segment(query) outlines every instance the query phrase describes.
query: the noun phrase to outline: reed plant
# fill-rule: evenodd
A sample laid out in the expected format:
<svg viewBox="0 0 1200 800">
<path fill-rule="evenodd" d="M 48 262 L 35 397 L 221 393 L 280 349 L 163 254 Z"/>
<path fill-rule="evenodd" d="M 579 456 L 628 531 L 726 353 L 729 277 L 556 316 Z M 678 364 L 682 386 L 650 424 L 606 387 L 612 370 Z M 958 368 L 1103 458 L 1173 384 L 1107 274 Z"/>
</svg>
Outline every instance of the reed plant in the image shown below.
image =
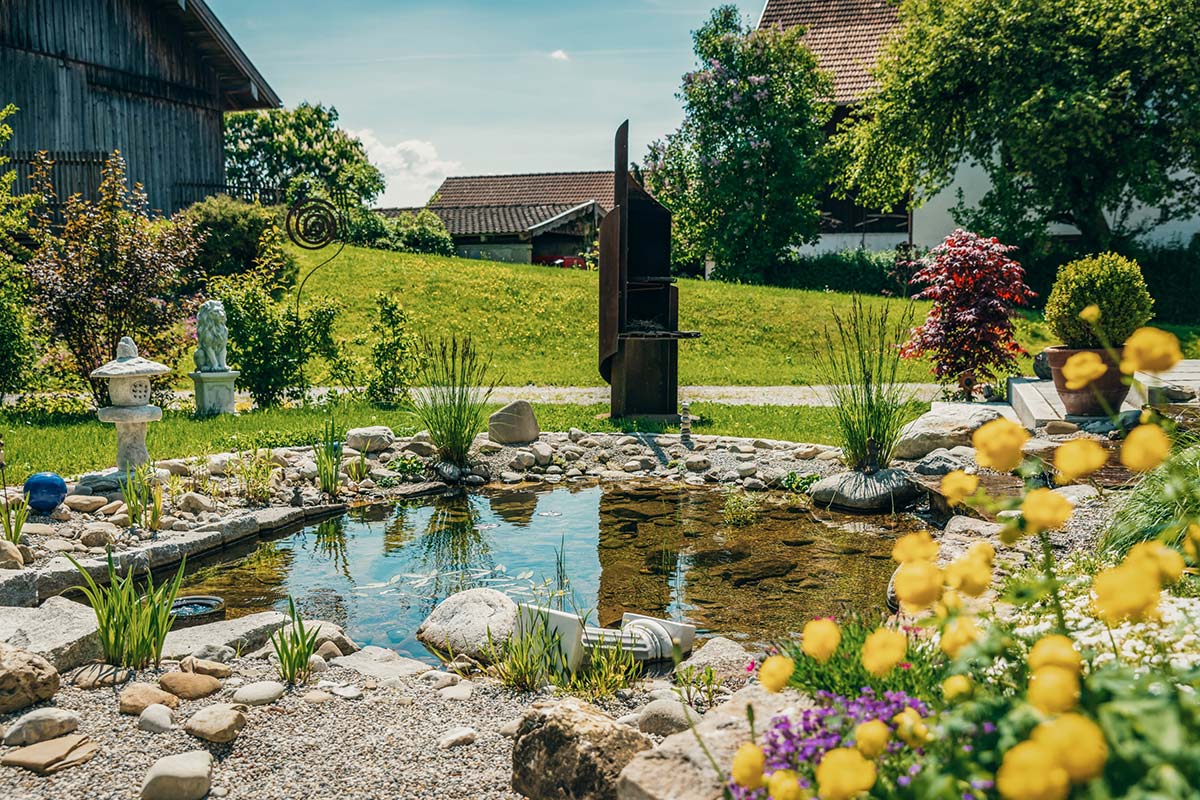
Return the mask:
<svg viewBox="0 0 1200 800">
<path fill-rule="evenodd" d="M 332 498 L 336 498 L 340 489 L 340 472 L 343 446 L 341 437 L 337 430 L 335 419 L 331 414 L 324 424 L 322 436 L 318 443 L 313 448 L 319 483 L 321 490 Z"/>
<path fill-rule="evenodd" d="M 320 629 L 308 630 L 297 611 L 293 598 L 289 596 L 288 601 L 289 608 L 288 615 L 290 623 L 272 636 L 271 641 L 278 660 L 276 668 L 281 680 L 288 684 L 303 683 L 307 681 L 310 670 L 309 662 L 316 649 L 316 641 Z"/>
<path fill-rule="evenodd" d="M 832 395 L 835 424 L 846 464 L 853 469 L 870 473 L 887 466 L 890 461 L 901 430 L 909 415 L 907 406 L 914 399 L 911 390 L 902 382 L 901 347 L 913 325 L 913 308 L 909 303 L 896 319 L 890 303 L 866 305 L 860 296 L 854 296 L 846 313 L 832 312 L 834 325 L 824 330 L 825 345 L 818 360 L 821 379 Z"/>
<path fill-rule="evenodd" d="M 126 471 L 121 487 L 122 496 L 131 524 L 152 531 L 160 529 L 163 509 L 163 488 L 151 463 Z"/>
<path fill-rule="evenodd" d="M 3 511 L 2 530 L 5 540 L 15 545 L 20 543 L 23 527 L 27 519 L 29 511 L 28 494 L 17 500 L 10 500 L 7 491 L 7 478 L 3 437 L 0 437 L 0 498 L 3 502 Z"/>
<path fill-rule="evenodd" d="M 255 450 L 239 453 L 237 458 L 230 463 L 233 475 L 238 479 L 240 495 L 250 504 L 267 504 L 271 499 L 271 476 L 274 469 L 270 450 Z"/>
<path fill-rule="evenodd" d="M 140 669 L 152 664 L 157 667 L 161 661 L 163 644 L 175 618 L 172 608 L 177 597 L 186 566 L 186 556 L 181 562 L 173 578 L 159 585 L 155 584 L 153 574 L 147 570 L 145 590 L 140 589 L 132 569 L 122 577 L 118 576 L 110 551 L 107 558 L 107 586 L 101 586 L 71 555 L 66 556 L 83 577 L 84 583 L 76 588 L 85 595 L 96 616 L 99 642 L 105 662 L 114 666 Z"/>
<path fill-rule="evenodd" d="M 461 340 L 452 337 L 435 345 L 427 341 L 424 345 L 425 353 L 421 375 L 424 386 L 412 399 L 413 411 L 430 435 L 441 459 L 460 467 L 469 466 L 469 451 L 475 436 L 484 426 L 487 404 L 497 383 L 491 373 L 491 362 L 479 353 L 469 337 Z"/>
<path fill-rule="evenodd" d="M 364 455 L 360 453 L 357 458 L 352 459 L 344 465 L 346 473 L 350 479 L 357 483 L 362 481 L 368 476 L 369 470 L 367 461 Z"/>
</svg>

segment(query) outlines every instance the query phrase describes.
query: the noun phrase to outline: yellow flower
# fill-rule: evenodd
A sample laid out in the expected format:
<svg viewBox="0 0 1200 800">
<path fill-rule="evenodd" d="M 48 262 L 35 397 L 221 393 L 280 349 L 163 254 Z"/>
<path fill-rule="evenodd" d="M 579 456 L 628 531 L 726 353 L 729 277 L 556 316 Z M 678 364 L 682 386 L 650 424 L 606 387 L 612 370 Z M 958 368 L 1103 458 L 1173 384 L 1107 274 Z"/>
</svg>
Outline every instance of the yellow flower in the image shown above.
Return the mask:
<svg viewBox="0 0 1200 800">
<path fill-rule="evenodd" d="M 1161 593 L 1161 588 L 1156 569 L 1139 568 L 1135 562 L 1104 570 L 1094 577 L 1092 586 L 1094 611 L 1101 619 L 1112 626 L 1126 620 L 1139 621 L 1156 616 Z"/>
<path fill-rule="evenodd" d="M 787 685 L 794 671 L 795 665 L 791 658 L 781 655 L 773 655 L 764 660 L 760 667 L 758 676 L 760 684 L 770 692 L 777 692 Z"/>
<path fill-rule="evenodd" d="M 1068 713 L 1039 725 L 1032 734 L 1032 741 L 1053 751 L 1057 755 L 1056 762 L 1066 771 L 1072 783 L 1085 783 L 1100 775 L 1108 758 L 1108 749 L 1103 732 L 1093 721 L 1077 713 Z"/>
<path fill-rule="evenodd" d="M 975 494 L 979 486 L 979 476 L 968 474 L 961 470 L 953 470 L 944 476 L 940 484 L 941 492 L 951 506 L 962 504 L 963 500 Z"/>
<path fill-rule="evenodd" d="M 1141 542 L 1131 548 L 1125 559 L 1125 563 L 1131 564 L 1144 561 L 1144 568 L 1148 569 L 1156 574 L 1160 583 L 1165 586 L 1179 581 L 1182 576 L 1184 565 L 1183 559 L 1179 552 L 1157 541 Z"/>
<path fill-rule="evenodd" d="M 1058 714 L 1074 709 L 1078 702 L 1080 693 L 1079 678 L 1074 670 L 1052 665 L 1046 665 L 1034 671 L 1030 679 L 1027 692 L 1027 698 L 1032 705 L 1047 714 Z"/>
<path fill-rule="evenodd" d="M 1082 661 L 1079 652 L 1075 649 L 1074 642 L 1067 636 L 1054 634 L 1044 636 L 1035 643 L 1028 656 L 1027 663 L 1030 669 L 1036 671 L 1046 666 L 1054 666 L 1069 670 L 1078 675 L 1081 669 Z"/>
<path fill-rule="evenodd" d="M 1050 489 L 1043 487 L 1028 492 L 1021 505 L 1021 512 L 1026 524 L 1026 532 L 1033 533 L 1061 528 L 1070 518 L 1073 512 L 1071 501 Z"/>
<path fill-rule="evenodd" d="M 949 621 L 941 633 L 940 645 L 943 651 L 952 657 L 956 657 L 963 648 L 975 642 L 980 637 L 980 632 L 973 618 L 965 616 L 959 616 Z"/>
<path fill-rule="evenodd" d="M 1151 327 L 1143 327 L 1136 330 L 1125 343 L 1120 366 L 1122 372 L 1131 375 L 1138 371 L 1155 373 L 1167 371 L 1176 365 L 1183 358 L 1178 338 L 1174 334 Z"/>
<path fill-rule="evenodd" d="M 929 742 L 932 737 L 926 724 L 917 711 L 910 707 L 906 707 L 904 711 L 894 716 L 892 722 L 896 727 L 896 735 L 910 747 L 920 747 Z"/>
<path fill-rule="evenodd" d="M 826 752 L 816 770 L 816 778 L 821 800 L 847 800 L 871 789 L 876 779 L 876 768 L 874 763 L 866 759 L 858 750 L 847 748 L 837 748 Z"/>
<path fill-rule="evenodd" d="M 989 565 L 993 563 L 995 556 L 995 549 L 993 545 L 986 541 L 979 541 L 972 545 L 968 550 L 968 556 L 983 561 Z"/>
<path fill-rule="evenodd" d="M 1079 312 L 1078 317 L 1082 320 L 1091 324 L 1094 324 L 1098 322 L 1101 316 L 1101 312 L 1099 306 L 1095 304 L 1089 305 Z"/>
<path fill-rule="evenodd" d="M 869 758 L 875 758 L 883 753 L 891 737 L 891 730 L 883 721 L 876 719 L 859 724 L 855 730 L 855 743 L 858 750 L 865 756 Z"/>
<path fill-rule="evenodd" d="M 748 742 L 741 745 L 735 754 L 731 771 L 731 775 L 735 783 L 748 789 L 756 789 L 763 786 L 763 773 L 765 766 L 765 755 L 762 749 L 753 743 Z"/>
<path fill-rule="evenodd" d="M 767 785 L 770 800 L 800 800 L 803 796 L 799 786 L 797 773 L 791 770 L 777 770 L 770 776 Z"/>
<path fill-rule="evenodd" d="M 1136 472 L 1145 472 L 1157 466 L 1169 455 L 1171 448 L 1171 441 L 1159 426 L 1151 424 L 1142 424 L 1133 429 L 1127 436 L 1121 450 L 1120 460 L 1129 469 Z"/>
<path fill-rule="evenodd" d="M 877 677 L 882 677 L 895 667 L 904 657 L 907 650 L 907 636 L 902 632 L 881 627 L 872 632 L 866 639 L 862 648 L 861 659 L 865 669 Z"/>
<path fill-rule="evenodd" d="M 828 619 L 817 619 L 807 623 L 802 633 L 802 651 L 808 656 L 821 663 L 827 662 L 836 650 L 841 641 L 841 632 L 836 623 Z"/>
<path fill-rule="evenodd" d="M 948 565 L 945 571 L 946 584 L 950 587 L 961 591 L 970 596 L 976 597 L 981 595 L 990 587 L 992 579 L 991 561 L 980 558 L 968 553 Z"/>
<path fill-rule="evenodd" d="M 932 561 L 937 558 L 939 547 L 926 530 L 919 533 L 908 534 L 897 540 L 893 548 L 892 555 L 893 559 L 901 564 L 913 561 Z"/>
<path fill-rule="evenodd" d="M 928 607 L 938 600 L 942 590 L 943 578 L 941 570 L 929 561 L 912 561 L 901 564 L 895 574 L 893 585 L 896 596 L 908 613 L 915 613 Z"/>
<path fill-rule="evenodd" d="M 1058 473 L 1058 483 L 1067 483 L 1083 478 L 1104 467 L 1108 460 L 1108 451 L 1094 440 L 1083 438 L 1069 440 L 1058 447 L 1054 455 L 1054 466 Z"/>
<path fill-rule="evenodd" d="M 1028 432 L 1020 425 L 1002 417 L 985 424 L 975 431 L 972 437 L 972 443 L 976 450 L 976 462 L 980 467 L 992 469 L 999 472 L 1007 472 L 1013 470 L 1021 463 L 1023 456 L 1022 447 L 1030 438 Z"/>
<path fill-rule="evenodd" d="M 1067 359 L 1062 368 L 1062 374 L 1065 380 L 1066 389 L 1073 391 L 1081 390 L 1107 373 L 1108 368 L 1098 353 L 1091 351 L 1082 351 L 1074 354 Z"/>
<path fill-rule="evenodd" d="M 973 690 L 972 684 L 968 676 L 959 674 L 951 676 L 944 680 L 942 684 L 942 690 L 944 699 L 949 702 L 961 697 L 968 696 Z"/>
<path fill-rule="evenodd" d="M 1065 800 L 1069 791 L 1069 774 L 1057 763 L 1056 752 L 1031 740 L 1018 744 L 1005 753 L 1000 768 L 996 774 L 996 787 L 1004 800 Z"/>
</svg>

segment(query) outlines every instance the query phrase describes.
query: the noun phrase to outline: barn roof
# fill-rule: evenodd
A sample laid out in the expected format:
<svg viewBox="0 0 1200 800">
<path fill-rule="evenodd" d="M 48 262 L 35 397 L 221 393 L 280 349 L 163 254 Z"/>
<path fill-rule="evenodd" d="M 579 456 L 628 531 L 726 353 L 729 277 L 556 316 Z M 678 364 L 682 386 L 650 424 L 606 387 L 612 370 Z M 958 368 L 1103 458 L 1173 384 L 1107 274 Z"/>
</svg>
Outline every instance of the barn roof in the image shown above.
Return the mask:
<svg viewBox="0 0 1200 800">
<path fill-rule="evenodd" d="M 221 85 L 224 111 L 280 107 L 281 100 L 215 15 L 204 0 L 154 0 L 166 13 L 172 15 L 218 75 Z"/>
<path fill-rule="evenodd" d="M 614 175 L 612 171 L 584 171 L 580 172 L 569 172 L 447 177 L 430 202 L 430 207 L 435 210 L 439 207 L 470 207 L 474 206 L 519 207 L 574 206 L 591 201 L 597 201 L 605 214 L 613 207 Z"/>
<path fill-rule="evenodd" d="M 817 59 L 819 66 L 831 74 L 833 82 L 833 102 L 838 105 L 852 104 L 863 99 L 876 85 L 870 73 L 880 54 L 886 37 L 898 24 L 898 8 L 887 0 L 767 0 L 759 24 L 760 28 L 776 25 L 790 28 L 799 26 L 805 28 L 804 41 Z"/>
<path fill-rule="evenodd" d="M 451 206 L 433 205 L 428 208 L 441 219 L 452 237 L 487 235 L 514 235 L 529 237 L 553 230 L 562 225 L 586 215 L 597 213 L 595 201 L 589 200 L 582 203 L 510 204 Z M 378 211 L 385 216 L 393 217 L 403 213 L 416 213 L 422 209 L 412 208 L 383 208 Z"/>
</svg>

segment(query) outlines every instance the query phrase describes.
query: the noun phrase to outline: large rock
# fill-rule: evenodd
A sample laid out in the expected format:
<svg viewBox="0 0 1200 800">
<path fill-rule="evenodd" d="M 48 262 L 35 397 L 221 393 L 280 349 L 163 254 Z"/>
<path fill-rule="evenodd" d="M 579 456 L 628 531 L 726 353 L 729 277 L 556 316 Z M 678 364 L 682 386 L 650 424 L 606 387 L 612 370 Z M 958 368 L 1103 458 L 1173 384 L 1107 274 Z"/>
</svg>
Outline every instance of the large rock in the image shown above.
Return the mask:
<svg viewBox="0 0 1200 800">
<path fill-rule="evenodd" d="M 19 767 L 30 770 L 42 775 L 51 774 L 88 761 L 98 752 L 99 746 L 90 740 L 88 736 L 80 734 L 69 734 L 7 752 L 0 760 L 0 765 Z"/>
<path fill-rule="evenodd" d="M 543 800 L 615 800 L 618 775 L 639 752 L 653 750 L 653 740 L 626 725 L 620 724 L 596 707 L 574 699 L 558 702 L 535 703 L 520 721 L 513 748 L 512 788 L 526 797 Z"/>
<path fill-rule="evenodd" d="M 660 698 L 650 702 L 638 713 L 638 728 L 644 733 L 662 736 L 666 736 L 686 730 L 701 718 L 694 709 L 676 699 L 668 698 Z"/>
<path fill-rule="evenodd" d="M 24 746 L 55 738 L 75 731 L 79 727 L 80 718 L 75 712 L 53 707 L 47 707 L 30 711 L 19 718 L 8 727 L 4 734 L 3 743 L 5 747 Z"/>
<path fill-rule="evenodd" d="M 274 632 L 284 627 L 288 620 L 286 615 L 273 610 L 222 621 L 175 630 L 167 634 L 162 655 L 166 659 L 180 659 L 208 648 L 229 647 L 244 653 L 263 647 Z"/>
<path fill-rule="evenodd" d="M 488 423 L 488 438 L 493 442 L 500 444 L 525 444 L 536 440 L 541 433 L 531 404 L 524 400 L 517 400 L 507 405 L 490 415 Z"/>
<path fill-rule="evenodd" d="M 386 450 L 392 446 L 396 440 L 393 431 L 385 426 L 371 426 L 351 429 L 347 433 L 347 447 L 362 453 L 372 453 Z"/>
<path fill-rule="evenodd" d="M 286 690 L 285 686 L 277 681 L 265 680 L 251 683 L 237 689 L 233 696 L 234 703 L 250 706 L 266 705 L 274 702 L 282 697 Z"/>
<path fill-rule="evenodd" d="M 19 547 L 4 539 L 0 539 L 0 569 L 9 570 L 15 570 L 22 569 L 24 562 Z"/>
<path fill-rule="evenodd" d="M 212 776 L 212 757 L 208 751 L 197 750 L 159 758 L 151 767 L 145 776 L 141 791 L 141 800 L 200 800 L 210 791 Z"/>
<path fill-rule="evenodd" d="M 486 588 L 476 588 L 454 594 L 442 601 L 422 623 L 416 633 L 416 638 L 424 644 L 441 653 L 464 654 L 476 660 L 486 660 L 490 657 L 489 634 L 493 644 L 498 647 L 511 636 L 516 624 L 517 606 L 511 599 L 497 590 Z"/>
<path fill-rule="evenodd" d="M 118 699 L 118 707 L 120 714 L 139 715 L 149 706 L 155 704 L 165 705 L 173 709 L 178 707 L 180 698 L 149 683 L 136 682 L 128 685 L 120 693 Z"/>
<path fill-rule="evenodd" d="M 179 671 L 181 672 L 169 672 L 162 675 L 159 680 L 159 684 L 162 689 L 185 700 L 194 700 L 209 696 L 222 688 L 221 682 L 217 678 L 200 673 Z"/>
<path fill-rule="evenodd" d="M 904 509 L 913 503 L 921 496 L 922 488 L 901 470 L 888 468 L 871 474 L 854 471 L 838 474 L 819 480 L 810 488 L 809 493 L 815 506 L 832 507 L 860 511 L 896 511 Z"/>
<path fill-rule="evenodd" d="M 688 730 L 668 736 L 657 748 L 637 753 L 620 774 L 616 795 L 619 800 L 720 800 L 723 785 L 697 740 L 697 733 L 718 764 L 727 769 L 738 747 L 751 739 L 746 714 L 746 705 L 753 706 L 759 731 L 763 730 L 770 719 L 782 713 L 796 714 L 813 703 L 792 689 L 772 694 L 756 683 L 739 691 L 727 702 L 708 712 L 696 727 L 696 731 Z"/>
<path fill-rule="evenodd" d="M 752 658 L 740 644 L 729 639 L 719 636 L 708 640 L 695 650 L 691 656 L 676 667 L 676 674 L 685 672 L 690 668 L 694 668 L 694 674 L 698 677 L 710 666 L 721 681 L 744 681 L 748 673 L 746 669 Z"/>
<path fill-rule="evenodd" d="M 970 445 L 973 432 L 984 424 L 1001 416 L 995 407 L 968 403 L 932 402 L 930 411 L 905 426 L 902 430 L 893 454 L 896 459 L 918 459 L 939 448 L 949 449 L 961 445 Z"/>
<path fill-rule="evenodd" d="M 52 697 L 60 688 L 60 675 L 51 663 L 35 653 L 5 644 L 0 644 L 0 714 L 16 711 Z"/>
<path fill-rule="evenodd" d="M 246 714 L 247 706 L 240 704 L 218 703 L 201 709 L 193 714 L 184 725 L 186 732 L 198 738 L 215 743 L 226 743 L 234 741 L 247 722 Z"/>
</svg>

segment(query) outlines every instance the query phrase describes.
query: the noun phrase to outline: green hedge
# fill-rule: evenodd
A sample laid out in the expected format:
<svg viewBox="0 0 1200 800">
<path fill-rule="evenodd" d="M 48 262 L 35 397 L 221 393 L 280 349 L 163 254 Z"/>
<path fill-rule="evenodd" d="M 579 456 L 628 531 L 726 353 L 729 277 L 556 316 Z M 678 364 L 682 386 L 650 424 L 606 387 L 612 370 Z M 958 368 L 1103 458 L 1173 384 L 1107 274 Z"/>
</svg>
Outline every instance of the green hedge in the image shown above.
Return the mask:
<svg viewBox="0 0 1200 800">
<path fill-rule="evenodd" d="M 908 290 L 895 276 L 897 254 L 895 250 L 875 251 L 855 249 L 811 255 L 796 255 L 782 263 L 768 277 L 768 284 L 787 288 L 847 292 L 881 295 L 908 294 Z"/>
</svg>

